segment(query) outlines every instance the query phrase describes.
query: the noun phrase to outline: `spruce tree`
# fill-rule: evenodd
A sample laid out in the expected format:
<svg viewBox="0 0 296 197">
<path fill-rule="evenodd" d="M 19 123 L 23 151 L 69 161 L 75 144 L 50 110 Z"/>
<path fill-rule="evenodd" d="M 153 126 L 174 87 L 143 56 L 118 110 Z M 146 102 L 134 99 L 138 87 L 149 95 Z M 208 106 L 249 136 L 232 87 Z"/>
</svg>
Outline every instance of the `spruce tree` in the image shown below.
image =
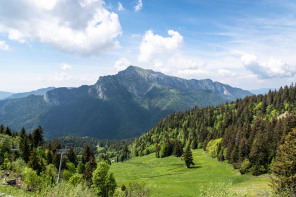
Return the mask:
<svg viewBox="0 0 296 197">
<path fill-rule="evenodd" d="M 67 155 L 68 156 L 68 160 L 76 166 L 77 164 L 77 160 L 76 155 L 74 151 L 72 146 L 71 146 Z"/>
<path fill-rule="evenodd" d="M 82 158 L 82 162 L 85 164 L 89 161 L 92 156 L 94 159 L 94 155 L 92 150 L 89 146 L 85 146 L 83 150 Z"/>
<path fill-rule="evenodd" d="M 23 158 L 25 162 L 28 162 L 29 161 L 30 151 L 30 146 L 29 141 L 25 135 L 23 139 L 21 139 L 20 149 L 22 158 Z"/>
<path fill-rule="evenodd" d="M 190 168 L 190 165 L 194 165 L 193 160 L 193 158 L 191 150 L 189 145 L 188 145 L 185 150 L 183 154 L 183 158 L 185 162 L 186 168 Z"/>
<path fill-rule="evenodd" d="M 276 193 L 280 194 L 280 196 L 296 196 L 296 141 L 296 131 L 295 129 L 289 133 L 286 137 L 285 139 L 285 143 L 280 146 L 277 151 L 277 155 L 275 159 L 275 162 L 271 169 L 274 176 L 272 179 L 273 187 Z"/>
<path fill-rule="evenodd" d="M 88 186 L 91 186 L 92 184 L 92 175 L 94 170 L 96 169 L 97 165 L 96 161 L 95 161 L 94 157 L 91 157 L 89 161 L 87 162 L 85 166 L 85 170 L 83 174 L 83 178 L 86 182 Z"/>
</svg>

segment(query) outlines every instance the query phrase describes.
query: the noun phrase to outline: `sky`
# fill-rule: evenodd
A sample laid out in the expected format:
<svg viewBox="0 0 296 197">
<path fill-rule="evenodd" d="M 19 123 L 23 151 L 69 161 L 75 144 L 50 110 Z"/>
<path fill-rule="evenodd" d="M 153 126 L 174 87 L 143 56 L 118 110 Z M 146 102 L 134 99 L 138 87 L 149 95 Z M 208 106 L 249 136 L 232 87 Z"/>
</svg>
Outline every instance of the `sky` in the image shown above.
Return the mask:
<svg viewBox="0 0 296 197">
<path fill-rule="evenodd" d="M 295 82 L 296 70 L 296 2 L 292 0 L 198 0 L 87 0 L 10 0 L 0 2 L 0 91 L 19 92 L 29 91 L 47 87 L 75 87 L 94 84 L 100 76 L 113 75 L 131 65 L 162 72 L 168 75 L 189 79 L 210 79 L 248 90 L 263 88 L 277 88 Z"/>
</svg>

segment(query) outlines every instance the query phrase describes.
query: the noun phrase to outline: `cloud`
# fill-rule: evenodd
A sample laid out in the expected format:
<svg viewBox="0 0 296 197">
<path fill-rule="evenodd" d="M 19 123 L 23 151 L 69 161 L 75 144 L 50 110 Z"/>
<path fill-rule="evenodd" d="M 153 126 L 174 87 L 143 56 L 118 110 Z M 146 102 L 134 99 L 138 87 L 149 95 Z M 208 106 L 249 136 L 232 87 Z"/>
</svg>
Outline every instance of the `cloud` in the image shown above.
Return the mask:
<svg viewBox="0 0 296 197">
<path fill-rule="evenodd" d="M 292 66 L 283 61 L 279 59 L 271 58 L 268 59 L 268 61 L 259 61 L 257 56 L 253 55 L 245 55 L 241 57 L 241 60 L 246 69 L 250 70 L 252 72 L 262 79 L 279 78 L 285 78 L 292 77 L 296 75 L 296 66 Z"/>
<path fill-rule="evenodd" d="M 147 30 L 145 34 L 140 46 L 140 54 L 137 59 L 141 62 L 145 62 L 149 61 L 152 56 L 156 54 L 166 54 L 174 52 L 182 47 L 183 43 L 183 38 L 177 31 L 169 30 L 168 33 L 169 37 L 163 37 L 159 35 L 155 35 L 151 30 Z"/>
<path fill-rule="evenodd" d="M 61 64 L 61 69 L 65 70 L 69 70 L 72 69 L 72 66 L 68 64 L 64 63 Z"/>
<path fill-rule="evenodd" d="M 136 4 L 134 7 L 134 9 L 136 12 L 141 10 L 143 6 L 142 0 L 138 0 L 137 6 Z"/>
<path fill-rule="evenodd" d="M 237 74 L 229 70 L 225 69 L 221 68 L 223 69 L 218 69 L 217 73 L 222 76 L 227 77 L 235 77 L 236 75 Z"/>
<path fill-rule="evenodd" d="M 6 41 L 0 41 L 0 50 L 7 50 L 5 51 L 9 50 L 9 46 L 4 42 Z"/>
<path fill-rule="evenodd" d="M 127 58 L 123 57 L 121 58 L 115 62 L 114 67 L 117 71 L 120 71 L 125 69 L 132 64 L 130 62 Z"/>
<path fill-rule="evenodd" d="M 84 55 L 99 55 L 109 50 L 118 45 L 118 44 L 115 38 L 121 34 L 121 28 L 118 15 L 104 8 L 105 2 L 102 0 L 49 0 L 45 1 L 37 0 L 12 0 L 8 1 L 0 1 L 0 32 L 7 33 L 10 40 L 14 40 L 22 43 L 29 42 L 39 42 L 48 44 L 62 51 Z"/>
<path fill-rule="evenodd" d="M 168 65 L 178 68 L 189 69 L 197 69 L 205 66 L 206 64 L 205 62 L 201 61 L 188 57 L 185 56 L 179 53 L 177 53 L 173 55 L 172 56 L 168 61 Z"/>
<path fill-rule="evenodd" d="M 73 79 L 72 78 L 70 75 L 64 72 L 60 72 L 62 73 L 55 73 L 55 75 L 53 77 L 53 81 L 65 81 Z"/>
<path fill-rule="evenodd" d="M 125 9 L 120 1 L 119 3 L 118 1 L 118 11 L 124 11 Z"/>
<path fill-rule="evenodd" d="M 178 74 L 185 75 L 205 75 L 210 73 L 206 70 L 200 69 L 183 69 L 185 70 L 180 70 L 179 69 Z"/>
</svg>

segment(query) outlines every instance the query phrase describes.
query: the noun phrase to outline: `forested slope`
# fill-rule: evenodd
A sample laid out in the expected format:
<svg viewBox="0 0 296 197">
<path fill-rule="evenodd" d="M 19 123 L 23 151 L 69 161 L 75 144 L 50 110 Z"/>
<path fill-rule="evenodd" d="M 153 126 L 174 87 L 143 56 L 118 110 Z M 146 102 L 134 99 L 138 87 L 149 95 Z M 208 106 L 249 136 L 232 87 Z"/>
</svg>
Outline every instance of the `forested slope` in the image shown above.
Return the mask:
<svg viewBox="0 0 296 197">
<path fill-rule="evenodd" d="M 171 114 L 156 124 L 156 126 L 136 140 L 132 149 L 132 152 L 135 156 L 148 154 L 155 151 L 157 157 L 162 157 L 176 154 L 180 143 L 184 147 L 189 144 L 193 149 L 199 148 L 203 148 L 209 151 L 213 157 L 217 157 L 219 161 L 227 160 L 243 173 L 250 171 L 252 174 L 257 175 L 268 172 L 276 154 L 277 147 L 284 142 L 284 138 L 296 125 L 296 119 L 295 115 L 296 111 L 296 87 L 292 84 L 290 87 L 286 86 L 276 91 L 269 91 L 267 95 L 248 96 L 243 99 L 238 99 L 234 102 L 214 107 L 200 108 L 196 107 L 188 111 Z"/>
</svg>

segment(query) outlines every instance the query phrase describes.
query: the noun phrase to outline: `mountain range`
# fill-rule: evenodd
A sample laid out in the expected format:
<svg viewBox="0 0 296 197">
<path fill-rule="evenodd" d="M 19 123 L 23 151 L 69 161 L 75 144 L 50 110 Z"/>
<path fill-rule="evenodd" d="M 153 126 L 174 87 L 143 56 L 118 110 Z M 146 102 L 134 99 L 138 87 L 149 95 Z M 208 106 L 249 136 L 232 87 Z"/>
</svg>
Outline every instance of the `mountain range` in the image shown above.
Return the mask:
<svg viewBox="0 0 296 197">
<path fill-rule="evenodd" d="M 27 130 L 31 130 L 40 125 L 44 128 L 45 137 L 50 138 L 61 136 L 87 136 L 105 139 L 118 139 L 135 137 L 140 135 L 154 126 L 154 124 L 166 115 L 176 111 L 181 111 L 195 107 L 216 106 L 223 103 L 247 96 L 253 94 L 247 91 L 207 79 L 203 80 L 188 80 L 166 75 L 162 73 L 133 66 L 129 66 L 126 70 L 122 71 L 115 75 L 104 76 L 100 77 L 94 85 L 89 86 L 85 85 L 78 88 L 52 88 L 52 90 L 46 90 L 43 95 L 36 95 L 32 94 L 21 98 L 12 99 L 8 99 L 0 101 L 0 123 L 19 131 L 23 125 Z"/>
</svg>

